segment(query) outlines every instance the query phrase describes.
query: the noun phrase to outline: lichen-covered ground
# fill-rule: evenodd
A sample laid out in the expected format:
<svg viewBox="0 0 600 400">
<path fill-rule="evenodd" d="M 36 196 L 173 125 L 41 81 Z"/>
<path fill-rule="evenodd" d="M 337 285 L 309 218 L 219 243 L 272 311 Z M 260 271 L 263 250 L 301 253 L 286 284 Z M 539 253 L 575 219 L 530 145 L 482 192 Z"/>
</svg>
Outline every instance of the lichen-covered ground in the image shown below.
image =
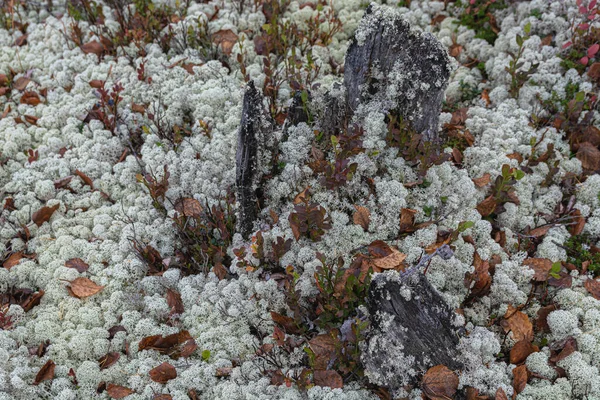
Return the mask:
<svg viewBox="0 0 600 400">
<path fill-rule="evenodd" d="M 359 249 L 375 242 L 401 261 L 390 267 L 401 271 L 445 243 L 454 251 L 449 261 L 434 256 L 425 275 L 463 319 L 465 331 L 459 347 L 464 367 L 440 384 L 448 397 L 465 393 L 471 399 L 600 399 L 600 270 L 600 138 L 598 106 L 600 14 L 596 0 L 537 0 L 387 1 L 388 11 L 400 13 L 415 27 L 435 35 L 452 55 L 453 69 L 440 119 L 444 158 L 434 160 L 393 137 L 390 116 L 376 110 L 358 120 L 352 149 L 344 132 L 331 142 L 319 124 L 326 94 L 344 96 L 333 84 L 343 80 L 344 54 L 368 3 L 362 1 L 190 0 L 0 0 L 0 247 L 3 257 L 0 280 L 0 399 L 200 399 L 299 399 L 440 398 L 426 382 L 391 394 L 370 380 L 360 363 L 361 335 L 367 335 L 362 275 L 348 298 L 314 280 L 342 260 L 340 271 L 348 271 Z M 232 232 L 226 198 L 235 183 L 235 153 L 244 89 L 250 78 L 265 96 L 264 107 L 278 140 L 293 92 L 299 89 L 311 117 L 294 127 L 285 126 L 288 141 L 281 140 L 275 165 L 265 169 L 263 208 L 251 239 Z M 295 219 L 303 202 L 295 197 L 310 185 L 310 204 L 326 210 L 326 220 L 309 220 L 309 231 L 303 233 Z M 354 171 L 324 167 L 322 163 L 340 158 L 356 164 Z M 390 264 L 376 263 L 372 270 L 381 271 Z"/>
</svg>

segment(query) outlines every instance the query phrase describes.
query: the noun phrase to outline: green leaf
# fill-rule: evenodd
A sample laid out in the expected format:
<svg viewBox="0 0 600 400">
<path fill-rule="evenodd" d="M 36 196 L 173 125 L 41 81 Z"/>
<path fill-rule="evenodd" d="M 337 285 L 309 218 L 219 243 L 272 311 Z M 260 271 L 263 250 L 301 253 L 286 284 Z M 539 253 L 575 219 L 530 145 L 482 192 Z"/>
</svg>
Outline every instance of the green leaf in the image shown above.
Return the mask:
<svg viewBox="0 0 600 400">
<path fill-rule="evenodd" d="M 461 233 L 474 226 L 474 222 L 472 221 L 464 221 L 458 224 L 458 231 L 461 232 Z"/>
<path fill-rule="evenodd" d="M 516 36 L 516 41 L 519 47 L 522 47 L 523 45 L 523 37 L 519 35 Z"/>
<path fill-rule="evenodd" d="M 576 92 L 575 99 L 577 102 L 581 102 L 584 101 L 585 97 L 585 92 L 581 91 L 577 93 Z"/>
<path fill-rule="evenodd" d="M 531 23 L 529 22 L 525 25 L 524 30 L 524 31 L 528 36 L 531 30 Z"/>
<path fill-rule="evenodd" d="M 204 361 L 208 361 L 211 355 L 210 350 L 203 350 L 201 354 L 202 358 Z"/>
<path fill-rule="evenodd" d="M 525 173 L 521 170 L 515 170 L 514 175 L 515 179 L 518 180 L 522 179 L 525 175 Z"/>
<path fill-rule="evenodd" d="M 504 164 L 502 167 L 502 177 L 506 179 L 508 179 L 510 175 L 510 167 L 508 164 Z"/>
</svg>

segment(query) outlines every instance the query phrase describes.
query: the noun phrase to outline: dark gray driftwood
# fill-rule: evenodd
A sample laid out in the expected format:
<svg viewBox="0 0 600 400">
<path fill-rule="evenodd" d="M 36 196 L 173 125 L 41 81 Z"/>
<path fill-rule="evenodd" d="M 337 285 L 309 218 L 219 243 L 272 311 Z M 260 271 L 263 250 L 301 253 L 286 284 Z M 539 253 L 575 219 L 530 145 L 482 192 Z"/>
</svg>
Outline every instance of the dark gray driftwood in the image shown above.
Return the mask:
<svg viewBox="0 0 600 400">
<path fill-rule="evenodd" d="M 407 273 L 391 271 L 376 275 L 371 284 L 367 301 L 371 322 L 371 329 L 367 341 L 367 347 L 362 357 L 366 373 L 371 381 L 395 391 L 408 384 L 416 383 L 418 375 L 433 366 L 443 364 L 452 369 L 458 369 L 462 367 L 458 359 L 458 332 L 453 326 L 454 313 L 436 290 L 431 285 L 421 270 L 418 268 Z"/>
<path fill-rule="evenodd" d="M 411 120 L 413 128 L 424 135 L 424 140 L 433 140 L 437 135 L 438 119 L 451 68 L 449 56 L 441 44 L 433 35 L 415 30 L 397 13 L 386 7 L 379 7 L 370 5 L 361 21 L 355 37 L 346 54 L 344 70 L 344 82 L 347 92 L 348 113 L 352 115 L 360 104 L 374 99 L 389 111 L 394 110 L 402 116 Z"/>
<path fill-rule="evenodd" d="M 257 217 L 258 213 L 258 203 L 256 193 L 256 188 L 258 177 L 258 154 L 259 136 L 262 123 L 261 119 L 262 111 L 262 98 L 255 86 L 253 81 L 249 81 L 243 100 L 241 124 L 238 134 L 238 139 L 236 157 L 236 178 L 237 200 L 239 205 L 239 209 L 237 221 L 237 231 L 241 233 L 245 237 L 252 232 L 253 224 Z"/>
</svg>

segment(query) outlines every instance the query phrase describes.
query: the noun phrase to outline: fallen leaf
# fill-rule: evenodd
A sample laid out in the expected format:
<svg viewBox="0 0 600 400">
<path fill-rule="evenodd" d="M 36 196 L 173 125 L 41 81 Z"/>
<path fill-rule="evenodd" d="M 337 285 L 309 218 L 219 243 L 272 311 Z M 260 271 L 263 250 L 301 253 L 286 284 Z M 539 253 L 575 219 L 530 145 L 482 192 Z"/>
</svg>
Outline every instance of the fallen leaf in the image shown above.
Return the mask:
<svg viewBox="0 0 600 400">
<path fill-rule="evenodd" d="M 559 342 L 560 347 L 557 348 L 562 350 L 558 353 L 556 353 L 555 342 L 551 347 L 552 351 L 552 355 L 549 359 L 550 362 L 554 364 L 558 363 L 578 350 L 577 340 L 571 336 Z"/>
<path fill-rule="evenodd" d="M 523 265 L 527 266 L 535 272 L 533 278 L 535 281 L 542 282 L 546 281 L 548 279 L 550 271 L 552 267 L 552 261 L 546 258 L 528 258 L 523 261 Z"/>
<path fill-rule="evenodd" d="M 84 173 L 78 170 L 75 170 L 74 173 L 87 185 L 93 190 L 94 188 L 93 182 L 91 178 L 90 178 Z"/>
<path fill-rule="evenodd" d="M 315 385 L 325 387 L 329 387 L 334 389 L 343 387 L 343 378 L 336 371 L 330 370 L 315 370 L 313 373 L 313 381 Z"/>
<path fill-rule="evenodd" d="M 228 367 L 220 367 L 222 368 L 217 368 L 216 371 L 215 376 L 218 377 L 226 377 L 230 375 L 233 369 L 234 368 Z"/>
<path fill-rule="evenodd" d="M 199 201 L 193 198 L 181 198 L 176 202 L 174 207 L 176 211 L 183 215 L 187 217 L 200 217 L 202 212 L 202 208 Z"/>
<path fill-rule="evenodd" d="M 80 299 L 89 297 L 101 291 L 105 287 L 96 284 L 92 280 L 83 277 L 79 277 L 72 281 L 70 281 L 69 292 L 72 296 Z"/>
<path fill-rule="evenodd" d="M 45 292 L 42 290 L 37 291 L 39 292 L 33 293 L 21 302 L 20 304 L 26 313 L 27 312 L 33 308 L 34 306 L 39 305 L 40 302 Z"/>
<path fill-rule="evenodd" d="M 179 292 L 169 289 L 167 289 L 167 296 L 166 294 L 167 303 L 172 313 L 178 314 L 182 314 L 184 311 L 184 306 Z"/>
<path fill-rule="evenodd" d="M 98 360 L 99 365 L 101 370 L 107 369 L 113 365 L 118 361 L 120 357 L 120 353 L 116 352 L 112 352 L 108 353 L 99 359 Z"/>
<path fill-rule="evenodd" d="M 155 350 L 164 355 L 169 355 L 171 358 L 176 359 L 183 355 L 180 348 L 183 344 L 188 345 L 190 340 L 196 343 L 187 330 L 183 330 L 178 333 L 168 335 L 164 337 L 160 335 L 155 335 L 143 338 L 138 345 L 138 351 L 146 350 Z"/>
<path fill-rule="evenodd" d="M 480 203 L 478 204 L 476 208 L 479 213 L 484 217 L 488 216 L 493 213 L 496 208 L 497 204 L 497 203 L 493 195 L 490 195 Z"/>
<path fill-rule="evenodd" d="M 215 274 L 219 280 L 223 280 L 227 275 L 227 270 L 223 265 L 222 263 L 217 263 L 217 264 L 213 266 L 212 270 Z"/>
<path fill-rule="evenodd" d="M 600 169 L 600 151 L 597 147 L 592 144 L 588 142 L 584 142 L 579 145 L 579 148 L 576 154 L 576 158 L 580 161 L 584 169 L 595 171 Z"/>
<path fill-rule="evenodd" d="M 307 186 L 303 191 L 296 195 L 294 199 L 293 200 L 293 204 L 297 204 L 301 203 L 306 202 L 310 199 L 310 186 Z"/>
<path fill-rule="evenodd" d="M 172 396 L 169 394 L 157 394 L 151 399 L 154 400 L 172 400 Z"/>
<path fill-rule="evenodd" d="M 588 71 L 587 73 L 589 77 L 593 80 L 598 81 L 600 82 L 600 62 L 595 62 L 590 66 Z"/>
<path fill-rule="evenodd" d="M 55 189 L 57 189 L 66 188 L 72 180 L 73 176 L 66 176 L 68 177 L 60 178 L 59 179 L 54 181 L 54 185 Z"/>
<path fill-rule="evenodd" d="M 585 217 L 582 216 L 580 210 L 576 209 L 571 213 L 572 221 L 574 224 L 569 226 L 568 229 L 569 233 L 574 236 L 582 233 L 585 226 L 586 221 Z"/>
<path fill-rule="evenodd" d="M 19 251 L 19 252 L 12 253 L 6 260 L 3 264 L 3 267 L 9 270 L 14 266 L 19 264 L 20 260 L 25 257 L 23 252 Z"/>
<path fill-rule="evenodd" d="M 180 356 L 186 358 L 193 354 L 194 352 L 198 347 L 194 339 L 190 339 L 186 341 L 181 349 Z"/>
<path fill-rule="evenodd" d="M 100 43 L 96 41 L 93 41 L 86 43 L 81 46 L 81 50 L 86 54 L 92 53 L 93 54 L 97 54 L 95 55 L 100 56 L 104 50 L 104 46 Z"/>
<path fill-rule="evenodd" d="M 34 116 L 28 115 L 24 115 L 25 121 L 33 125 L 37 125 L 37 120 L 38 122 L 39 118 Z"/>
<path fill-rule="evenodd" d="M 513 347 L 510 351 L 510 356 L 509 356 L 511 364 L 519 364 L 525 361 L 529 355 L 535 352 L 539 352 L 539 348 L 531 343 L 530 341 L 526 340 L 519 340 Z"/>
<path fill-rule="evenodd" d="M 330 335 L 326 334 L 318 335 L 309 341 L 309 346 L 315 356 L 314 359 L 314 364 L 313 366 L 314 370 L 325 370 L 328 366 L 332 358 L 336 356 L 336 340 Z"/>
<path fill-rule="evenodd" d="M 132 111 L 137 112 L 143 114 L 144 114 L 146 110 L 144 106 L 143 105 L 139 105 L 134 103 L 132 103 L 131 107 Z"/>
<path fill-rule="evenodd" d="M 368 245 L 368 250 L 370 255 L 375 258 L 382 258 L 392 254 L 393 250 L 388 244 L 381 240 L 377 240 Z"/>
<path fill-rule="evenodd" d="M 492 103 L 490 98 L 489 95 L 489 88 L 488 90 L 487 88 L 482 91 L 481 98 L 485 101 L 486 105 L 486 107 L 489 107 L 491 104 Z"/>
<path fill-rule="evenodd" d="M 54 377 L 54 373 L 56 364 L 51 360 L 48 360 L 41 368 L 37 374 L 33 383 L 35 385 L 37 385 L 44 381 L 48 380 L 52 380 Z"/>
<path fill-rule="evenodd" d="M 30 83 L 31 79 L 24 76 L 17 79 L 13 82 L 13 89 L 20 91 L 23 91 L 27 86 Z"/>
<path fill-rule="evenodd" d="M 20 47 L 26 44 L 27 44 L 28 33 L 24 35 L 20 36 L 16 39 L 14 43 L 15 45 Z"/>
<path fill-rule="evenodd" d="M 109 335 L 109 340 L 111 340 L 115 337 L 116 333 L 121 332 L 126 332 L 126 329 L 121 325 L 116 325 L 108 329 Z"/>
<path fill-rule="evenodd" d="M 105 83 L 105 81 L 99 80 L 92 80 L 88 82 L 88 83 L 92 88 L 99 89 L 104 87 Z"/>
<path fill-rule="evenodd" d="M 359 225 L 366 231 L 368 230 L 370 222 L 370 212 L 366 207 L 353 205 L 356 210 L 353 215 L 353 223 L 357 225 Z"/>
<path fill-rule="evenodd" d="M 80 273 L 82 273 L 87 271 L 89 267 L 89 265 L 79 258 L 72 258 L 74 259 L 70 259 L 65 262 L 65 267 L 69 268 L 73 268 L 75 269 Z"/>
<path fill-rule="evenodd" d="M 553 226 L 551 225 L 543 225 L 545 226 L 538 227 L 532 230 L 528 233 L 529 235 L 537 238 L 541 237 L 547 234 L 547 233 L 550 229 Z"/>
<path fill-rule="evenodd" d="M 233 46 L 234 46 L 238 39 L 238 37 L 232 30 L 228 29 L 226 30 L 220 30 L 214 33 L 212 37 L 212 41 L 217 45 L 220 45 L 223 53 L 229 56 L 231 54 Z"/>
<path fill-rule="evenodd" d="M 405 208 L 402 208 L 400 214 L 400 233 L 411 232 L 413 231 L 415 217 L 417 210 Z"/>
<path fill-rule="evenodd" d="M 6 86 L 8 83 L 8 79 L 7 75 L 3 74 L 0 74 L 0 87 L 2 86 Z"/>
<path fill-rule="evenodd" d="M 27 92 L 24 92 L 20 99 L 20 104 L 26 104 L 34 106 L 37 106 L 41 101 L 38 94 L 34 92 L 30 91 L 25 91 Z"/>
<path fill-rule="evenodd" d="M 60 206 L 60 204 L 56 204 L 53 206 L 45 206 L 40 209 L 33 214 L 32 216 L 32 220 L 38 227 L 42 225 L 44 222 L 48 222 L 53 214 Z"/>
<path fill-rule="evenodd" d="M 458 376 L 445 365 L 436 365 L 428 370 L 423 377 L 422 382 L 422 388 L 427 397 L 432 400 L 445 400 L 453 397 L 457 390 L 459 382 Z"/>
<path fill-rule="evenodd" d="M 507 158 L 517 160 L 520 165 L 523 161 L 523 157 L 520 153 L 516 152 L 505 155 Z"/>
<path fill-rule="evenodd" d="M 480 188 L 486 186 L 491 180 L 491 175 L 488 173 L 486 173 L 479 178 L 472 179 L 472 180 L 476 186 Z"/>
<path fill-rule="evenodd" d="M 407 256 L 407 255 L 402 253 L 395 249 L 392 249 L 392 253 L 386 257 L 378 258 L 372 260 L 372 264 L 378 268 L 384 270 L 391 269 L 404 270 L 405 266 L 402 265 Z"/>
<path fill-rule="evenodd" d="M 487 295 L 489 292 L 492 282 L 491 276 L 489 271 L 490 265 L 488 260 L 482 260 L 478 252 L 475 252 L 473 261 L 474 271 L 467 279 L 468 286 L 471 290 L 468 298 L 471 299 L 478 298 Z M 471 287 L 472 282 L 476 283 Z"/>
<path fill-rule="evenodd" d="M 303 332 L 298 327 L 294 320 L 290 317 L 285 316 L 275 312 L 271 311 L 271 316 L 274 322 L 283 328 L 284 328 L 285 332 L 289 334 L 300 334 Z"/>
<path fill-rule="evenodd" d="M 163 363 L 149 371 L 150 378 L 154 381 L 160 383 L 164 384 L 173 379 L 177 378 L 177 373 L 175 367 L 170 364 L 164 361 Z"/>
<path fill-rule="evenodd" d="M 537 313 L 537 318 L 535 323 L 537 330 L 548 332 L 550 331 L 547 321 L 548 314 L 557 309 L 557 305 L 551 304 L 540 308 Z"/>
<path fill-rule="evenodd" d="M 495 399 L 493 400 L 508 400 L 508 398 L 506 394 L 502 388 L 498 388 L 495 394 Z"/>
<path fill-rule="evenodd" d="M 115 399 L 121 399 L 126 397 L 136 392 L 126 387 L 118 385 L 111 384 L 109 383 L 106 387 L 107 394 L 112 398 Z"/>
<path fill-rule="evenodd" d="M 457 164 L 461 164 L 463 159 L 463 156 L 460 150 L 456 148 L 453 148 L 452 151 L 452 157 L 455 163 Z"/>
<path fill-rule="evenodd" d="M 528 377 L 528 373 L 527 369 L 525 365 L 521 365 L 512 370 L 513 376 L 513 387 L 517 394 L 524 390 L 527 383 Z"/>
<path fill-rule="evenodd" d="M 595 299 L 600 300 L 600 283 L 598 280 L 594 279 L 587 279 L 584 284 L 585 289 L 592 295 Z"/>
<path fill-rule="evenodd" d="M 463 50 L 463 46 L 459 44 L 455 43 L 453 43 L 449 48 L 449 55 L 455 58 L 459 56 Z"/>
<path fill-rule="evenodd" d="M 515 341 L 526 340 L 533 341 L 533 326 L 527 315 L 513 307 L 512 305 L 509 305 L 504 317 L 506 319 L 501 322 L 505 332 L 512 332 L 512 336 Z"/>
</svg>

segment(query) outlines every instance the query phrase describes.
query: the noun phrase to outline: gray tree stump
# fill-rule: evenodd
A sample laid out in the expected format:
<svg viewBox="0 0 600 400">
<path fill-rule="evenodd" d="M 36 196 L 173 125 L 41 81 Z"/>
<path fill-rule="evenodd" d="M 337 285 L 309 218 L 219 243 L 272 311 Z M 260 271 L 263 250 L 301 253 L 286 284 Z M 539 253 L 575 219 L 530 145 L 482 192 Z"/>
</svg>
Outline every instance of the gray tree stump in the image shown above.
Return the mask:
<svg viewBox="0 0 600 400">
<path fill-rule="evenodd" d="M 431 367 L 441 363 L 451 369 L 458 369 L 462 367 L 458 359 L 458 330 L 454 326 L 455 314 L 436 290 L 431 285 L 421 271 L 401 274 L 395 271 L 387 271 L 376 276 L 371 283 L 367 302 L 371 321 L 371 329 L 362 358 L 366 374 L 370 381 L 395 391 L 406 385 L 416 383 L 417 377 Z"/>
<path fill-rule="evenodd" d="M 239 209 L 237 219 L 237 231 L 241 233 L 245 237 L 252 232 L 253 224 L 257 217 L 258 213 L 258 202 L 256 194 L 256 190 L 258 181 L 258 152 L 259 138 L 258 138 L 262 123 L 262 97 L 256 88 L 253 81 L 249 81 L 244 95 L 241 121 L 241 125 L 238 134 L 238 139 L 236 157 L 236 178 L 237 200 L 239 205 Z"/>
<path fill-rule="evenodd" d="M 410 120 L 414 129 L 424 135 L 424 140 L 433 140 L 437 139 L 438 119 L 445 90 L 451 70 L 450 60 L 446 50 L 433 35 L 413 29 L 400 15 L 391 8 L 370 5 L 360 23 L 353 41 L 346 54 L 344 76 L 348 112 L 351 116 L 360 105 L 367 102 L 376 101 L 378 106 L 386 111 L 394 110 L 401 116 Z"/>
</svg>

